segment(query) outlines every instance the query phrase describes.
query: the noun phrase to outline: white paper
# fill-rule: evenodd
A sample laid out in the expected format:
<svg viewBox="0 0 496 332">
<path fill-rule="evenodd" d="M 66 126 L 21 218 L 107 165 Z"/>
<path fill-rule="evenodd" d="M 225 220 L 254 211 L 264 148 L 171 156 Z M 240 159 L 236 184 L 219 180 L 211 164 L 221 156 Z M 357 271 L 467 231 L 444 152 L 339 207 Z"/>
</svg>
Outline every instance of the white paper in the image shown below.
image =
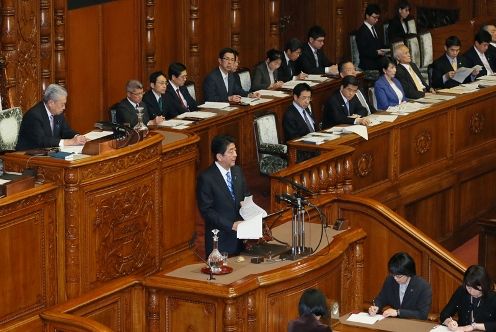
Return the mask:
<svg viewBox="0 0 496 332">
<path fill-rule="evenodd" d="M 321 75 L 315 74 L 310 74 L 304 79 L 307 80 L 313 81 L 324 82 L 330 80 L 330 78 Z"/>
<path fill-rule="evenodd" d="M 367 140 L 368 140 L 368 134 L 367 127 L 362 125 L 352 125 L 350 126 L 344 127 L 343 133 L 344 132 L 351 132 L 356 134 Z"/>
<path fill-rule="evenodd" d="M 2 185 L 11 181 L 11 180 L 0 179 L 0 185 Z"/>
<path fill-rule="evenodd" d="M 483 66 L 477 65 L 471 68 L 461 67 L 456 70 L 455 75 L 452 79 L 458 82 L 461 83 L 475 70 L 473 69 L 477 69 L 481 70 Z"/>
<path fill-rule="evenodd" d="M 496 75 L 484 75 L 486 76 L 482 76 L 477 79 L 479 80 L 495 81 L 496 81 Z"/>
<path fill-rule="evenodd" d="M 448 332 L 450 331 L 446 326 L 442 325 L 437 325 L 433 327 L 429 332 Z"/>
<path fill-rule="evenodd" d="M 372 114 L 366 117 L 366 118 L 371 120 L 374 121 L 376 120 L 380 122 L 393 122 L 397 119 L 397 115 L 378 114 Z"/>
<path fill-rule="evenodd" d="M 346 321 L 372 325 L 376 323 L 376 322 L 381 320 L 384 319 L 384 316 L 379 314 L 372 316 L 365 312 L 363 312 L 356 314 L 351 314 Z"/>
<path fill-rule="evenodd" d="M 241 203 L 241 207 L 239 212 L 244 221 L 240 222 L 237 227 L 237 239 L 258 239 L 263 236 L 262 227 L 262 219 L 267 216 L 267 212 L 259 206 L 253 202 L 253 196 L 247 196 Z"/>
<path fill-rule="evenodd" d="M 470 93 L 474 92 L 478 90 L 477 88 L 474 89 L 473 87 L 469 86 L 470 87 L 462 86 L 460 86 L 462 85 L 447 89 L 442 89 L 438 91 L 441 92 L 455 94 L 463 94 Z"/>
<path fill-rule="evenodd" d="M 60 151 L 63 152 L 78 154 L 81 154 L 84 146 L 82 145 L 77 145 L 75 146 L 68 146 L 60 147 Z"/>
<path fill-rule="evenodd" d="M 424 98 L 428 99 L 441 100 L 449 100 L 455 98 L 455 96 L 446 95 L 430 93 L 426 93 L 424 97 Z"/>
<path fill-rule="evenodd" d="M 250 98 L 252 99 L 248 104 L 252 106 L 272 101 L 272 99 L 264 98 Z M 241 101 L 241 103 L 246 103 L 243 100 L 244 96 Z"/>
<path fill-rule="evenodd" d="M 204 108 L 221 109 L 227 107 L 230 105 L 228 102 L 204 102 L 206 103 L 196 106 L 199 108 Z"/>
<path fill-rule="evenodd" d="M 263 96 L 271 96 L 279 98 L 288 96 L 289 95 L 285 92 L 276 90 L 258 90 L 256 92 Z"/>
<path fill-rule="evenodd" d="M 212 117 L 217 115 L 217 113 L 204 111 L 194 111 L 192 112 L 186 112 L 179 115 L 175 118 L 178 119 L 191 118 L 204 119 Z"/>
<path fill-rule="evenodd" d="M 158 126 L 166 127 L 170 127 L 187 126 L 195 122 L 193 122 L 193 121 L 177 119 L 169 119 L 171 120 L 166 120 L 159 123 Z"/>
<path fill-rule="evenodd" d="M 110 135 L 114 134 L 113 133 L 112 131 L 92 131 L 85 134 L 83 135 L 85 136 L 87 140 L 93 140 Z"/>
<path fill-rule="evenodd" d="M 282 87 L 282 88 L 289 89 L 293 89 L 297 84 L 301 83 L 305 83 L 312 87 L 313 86 L 317 85 L 318 83 L 310 81 L 298 80 L 293 80 L 291 81 L 285 82 Z"/>
<path fill-rule="evenodd" d="M 239 211 L 241 217 L 245 220 L 251 219 L 255 216 L 260 215 L 263 217 L 267 217 L 267 212 L 253 201 L 253 195 L 245 197 L 245 198 L 241 203 L 241 207 Z"/>
</svg>

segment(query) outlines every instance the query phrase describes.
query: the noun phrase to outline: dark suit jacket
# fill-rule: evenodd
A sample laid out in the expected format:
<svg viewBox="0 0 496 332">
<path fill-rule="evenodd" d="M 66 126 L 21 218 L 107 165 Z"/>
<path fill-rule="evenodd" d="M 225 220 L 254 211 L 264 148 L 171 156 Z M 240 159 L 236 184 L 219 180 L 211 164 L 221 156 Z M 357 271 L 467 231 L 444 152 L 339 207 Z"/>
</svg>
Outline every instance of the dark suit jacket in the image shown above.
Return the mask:
<svg viewBox="0 0 496 332">
<path fill-rule="evenodd" d="M 418 91 L 416 87 L 415 82 L 406 68 L 403 65 L 399 64 L 396 67 L 397 69 L 395 77 L 400 82 L 405 94 L 406 98 L 415 99 L 421 98 L 425 96 L 425 91 L 423 92 Z M 430 89 L 428 85 L 423 78 L 420 71 L 415 63 L 411 62 L 410 65 L 413 70 L 417 75 L 427 91 Z"/>
<path fill-rule="evenodd" d="M 308 43 L 305 43 L 302 48 L 302 53 L 297 61 L 297 67 L 298 72 L 303 72 L 309 74 L 325 74 L 325 67 L 331 66 L 332 64 L 329 60 L 325 55 L 322 49 L 317 50 L 317 57 L 319 61 L 319 66 L 317 66 L 313 52 L 311 48 Z"/>
<path fill-rule="evenodd" d="M 432 303 L 432 290 L 430 284 L 420 277 L 418 276 L 412 276 L 406 290 L 402 303 L 400 305 L 399 292 L 399 284 L 394 280 L 393 276 L 388 276 L 385 280 L 382 288 L 379 294 L 374 301 L 375 305 L 378 306 L 380 311 L 386 306 L 389 306 L 395 309 L 400 309 L 400 318 L 412 318 L 426 320 Z"/>
<path fill-rule="evenodd" d="M 310 131 L 305 121 L 300 114 L 296 108 L 292 103 L 288 108 L 288 110 L 284 113 L 283 120 L 283 127 L 285 135 L 285 141 L 287 141 L 304 136 L 310 132 Z M 314 129 L 317 129 L 315 122 L 314 124 Z M 312 114 L 311 120 L 315 121 Z"/>
<path fill-rule="evenodd" d="M 71 139 L 78 133 L 71 129 L 65 119 L 63 113 L 59 115 L 54 116 L 54 127 L 53 134 L 50 126 L 50 122 L 43 102 L 41 101 L 34 106 L 24 114 L 20 128 L 16 150 L 24 150 L 51 147 L 58 147 L 61 139 Z"/>
<path fill-rule="evenodd" d="M 162 107 L 161 109 L 156 98 L 152 90 L 148 90 L 144 95 L 143 97 L 143 101 L 146 105 L 147 109 L 148 109 L 149 117 L 152 121 L 157 116 L 165 116 L 166 112 L 165 113 L 164 100 L 164 95 L 162 95 Z"/>
<path fill-rule="evenodd" d="M 404 41 L 408 34 L 408 25 L 406 26 L 407 30 L 407 33 L 403 28 L 399 15 L 397 15 L 389 21 L 389 25 L 387 30 L 389 43 L 391 44 L 395 42 Z"/>
<path fill-rule="evenodd" d="M 356 33 L 356 39 L 360 60 L 359 64 L 359 68 L 363 70 L 381 70 L 381 61 L 383 56 L 378 55 L 377 50 L 385 48 L 384 44 L 379 33 L 376 28 L 376 32 L 379 38 L 375 38 L 369 28 L 364 24 L 362 24 Z"/>
<path fill-rule="evenodd" d="M 117 123 L 122 124 L 129 124 L 131 128 L 137 124 L 138 120 L 137 112 L 135 106 L 131 104 L 127 98 L 125 98 L 117 104 L 116 109 L 116 117 Z M 141 101 L 140 106 L 144 107 L 143 114 L 143 122 L 146 126 L 150 119 L 150 117 L 146 104 Z"/>
<path fill-rule="evenodd" d="M 374 93 L 376 97 L 377 103 L 377 109 L 382 110 L 386 110 L 390 106 L 397 106 L 400 102 L 397 95 L 387 80 L 384 75 L 381 75 L 374 85 Z M 402 101 L 406 101 L 405 93 L 400 82 L 395 78 L 393 78 L 393 81 L 399 89 L 403 93 L 403 97 Z"/>
<path fill-rule="evenodd" d="M 332 127 L 339 124 L 354 124 L 354 118 L 348 118 L 348 112 L 344 100 L 341 95 L 340 91 L 338 90 L 328 99 L 324 106 L 324 110 L 322 126 L 325 129 Z M 362 106 L 356 94 L 349 103 L 349 109 L 350 115 L 357 114 L 361 115 L 362 117 L 367 116 L 368 113 L 366 108 Z"/>
<path fill-rule="evenodd" d="M 179 87 L 180 92 L 186 101 L 187 108 L 184 107 L 179 97 L 174 89 L 171 84 L 169 84 L 164 95 L 165 118 L 169 119 L 172 118 L 187 111 L 196 111 L 197 107 L 197 103 L 189 93 L 187 88 L 185 86 Z"/>
<path fill-rule="evenodd" d="M 324 324 L 317 320 L 313 314 L 304 314 L 297 319 L 293 320 L 288 323 L 288 332 L 332 332 L 331 328 L 327 325 Z"/>
<path fill-rule="evenodd" d="M 251 87 L 251 91 L 257 91 L 262 89 L 266 89 L 271 85 L 270 81 L 269 72 L 265 61 L 263 61 L 255 67 L 252 78 Z M 276 82 L 279 78 L 278 77 L 278 69 L 274 71 L 274 79 Z"/>
<path fill-rule="evenodd" d="M 197 203 L 201 214 L 205 222 L 205 247 L 207 256 L 211 253 L 213 244 L 212 235 L 212 229 L 219 229 L 219 252 L 227 251 L 230 254 L 238 254 L 242 248 L 242 242 L 238 240 L 236 232 L 231 229 L 234 222 L 242 220 L 239 214 L 240 203 L 245 197 L 249 195 L 244 176 L 241 169 L 237 166 L 231 167 L 231 175 L 235 199 L 233 200 L 226 183 L 219 169 L 214 163 L 199 175 L 197 185 Z"/>
<path fill-rule="evenodd" d="M 278 70 L 278 79 L 285 82 L 289 81 L 293 79 L 293 76 L 299 75 L 300 73 L 298 69 L 297 63 L 290 60 L 286 61 L 286 58 L 283 54 L 281 65 L 279 69 Z"/>
<path fill-rule="evenodd" d="M 472 66 L 478 65 L 482 66 L 482 68 L 477 76 L 478 77 L 487 75 L 487 71 L 484 66 L 474 47 L 472 47 L 463 55 L 466 61 L 466 65 L 469 67 L 474 67 Z M 485 55 L 491 68 L 494 74 L 495 71 L 496 73 L 496 59 L 492 53 L 493 52 L 486 51 Z"/>
<path fill-rule="evenodd" d="M 475 306 L 471 303 L 470 297 L 464 286 L 460 286 L 454 293 L 449 301 L 440 313 L 440 321 L 443 322 L 449 317 L 453 316 L 457 313 L 458 317 L 458 326 L 464 326 L 472 324 L 471 318 L 472 307 L 474 312 L 474 319 L 476 323 L 484 323 L 486 331 L 496 331 L 496 293 L 493 291 L 489 292 L 487 296 L 480 299 L 480 302 L 475 302 L 479 304 Z"/>
<path fill-rule="evenodd" d="M 432 65 L 432 87 L 437 88 L 449 88 L 457 86 L 461 84 L 454 80 L 449 79 L 443 84 L 443 75 L 453 70 L 453 68 L 451 64 L 447 58 L 446 54 L 443 54 L 442 56 L 434 61 Z M 457 56 L 457 68 L 463 67 L 467 67 L 466 60 L 461 56 Z M 471 82 L 470 74 L 464 82 Z"/>
<path fill-rule="evenodd" d="M 234 75 L 231 73 L 228 74 L 228 92 L 226 89 L 222 75 L 219 68 L 216 68 L 206 77 L 203 84 L 204 98 L 205 101 L 220 102 L 227 102 L 229 96 L 235 95 L 239 95 L 245 97 L 248 95 L 248 91 L 243 90 L 239 81 L 235 79 Z"/>
</svg>

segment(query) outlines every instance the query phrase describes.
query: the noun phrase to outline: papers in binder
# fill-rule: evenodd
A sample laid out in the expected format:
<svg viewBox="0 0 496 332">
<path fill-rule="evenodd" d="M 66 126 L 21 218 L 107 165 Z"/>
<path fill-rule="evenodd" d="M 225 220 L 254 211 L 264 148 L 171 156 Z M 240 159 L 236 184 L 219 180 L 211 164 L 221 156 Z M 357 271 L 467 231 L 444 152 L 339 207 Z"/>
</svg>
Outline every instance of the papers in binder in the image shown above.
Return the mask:
<svg viewBox="0 0 496 332">
<path fill-rule="evenodd" d="M 262 219 L 267 216 L 267 212 L 259 206 L 255 204 L 253 200 L 253 196 L 247 196 L 241 203 L 241 207 L 239 211 L 240 214 L 243 219 L 243 221 L 238 224 L 237 229 L 237 239 L 258 239 L 263 236 L 262 229 Z"/>
<path fill-rule="evenodd" d="M 456 70 L 455 75 L 452 79 L 458 82 L 461 83 L 476 69 L 481 70 L 483 66 L 477 65 L 471 68 L 461 67 Z"/>
<path fill-rule="evenodd" d="M 363 312 L 356 314 L 351 314 L 346 321 L 358 323 L 367 324 L 371 325 L 376 323 L 376 322 L 381 320 L 385 318 L 383 317 L 385 316 L 378 314 L 374 316 L 370 316 L 368 313 Z"/>
</svg>

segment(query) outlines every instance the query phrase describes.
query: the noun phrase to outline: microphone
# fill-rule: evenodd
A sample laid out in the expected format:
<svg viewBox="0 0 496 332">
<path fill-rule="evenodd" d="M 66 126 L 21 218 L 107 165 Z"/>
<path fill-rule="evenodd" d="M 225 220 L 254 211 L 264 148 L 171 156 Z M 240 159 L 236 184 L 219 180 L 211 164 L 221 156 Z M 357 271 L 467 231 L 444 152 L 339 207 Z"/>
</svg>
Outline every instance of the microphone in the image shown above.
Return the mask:
<svg viewBox="0 0 496 332">
<path fill-rule="evenodd" d="M 282 182 L 290 184 L 295 190 L 303 192 L 309 195 L 315 195 L 315 193 L 309 189 L 302 185 L 297 183 L 293 180 L 289 178 L 285 177 L 275 176 L 271 176 L 274 178 L 281 181 Z"/>
<path fill-rule="evenodd" d="M 286 193 L 281 193 L 283 194 L 277 194 L 275 195 L 277 203 L 282 201 L 294 206 L 298 206 L 299 204 L 304 205 L 308 205 L 308 201 L 305 200 Z"/>
</svg>

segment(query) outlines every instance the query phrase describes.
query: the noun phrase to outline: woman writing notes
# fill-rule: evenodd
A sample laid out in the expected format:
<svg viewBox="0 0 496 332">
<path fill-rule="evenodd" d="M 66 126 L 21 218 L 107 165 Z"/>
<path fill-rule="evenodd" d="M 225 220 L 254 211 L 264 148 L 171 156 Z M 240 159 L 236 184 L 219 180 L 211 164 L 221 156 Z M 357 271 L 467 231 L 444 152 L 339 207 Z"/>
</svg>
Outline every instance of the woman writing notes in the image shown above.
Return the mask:
<svg viewBox="0 0 496 332">
<path fill-rule="evenodd" d="M 432 290 L 430 285 L 422 278 L 416 275 L 416 269 L 414 260 L 406 253 L 400 252 L 393 255 L 388 262 L 388 267 L 390 275 L 387 277 L 379 294 L 374 300 L 373 304 L 369 309 L 369 314 L 372 316 L 382 310 L 385 317 L 391 317 L 412 318 L 425 320 L 428 316 L 432 301 Z M 383 310 L 385 307 L 389 308 Z"/>
<path fill-rule="evenodd" d="M 493 283 L 485 268 L 479 265 L 471 265 L 464 274 L 463 284 L 454 293 L 448 303 L 442 311 L 440 315 L 440 321 L 452 331 L 496 331 L 496 296 Z M 457 319 L 453 318 L 456 313 Z"/>
</svg>

